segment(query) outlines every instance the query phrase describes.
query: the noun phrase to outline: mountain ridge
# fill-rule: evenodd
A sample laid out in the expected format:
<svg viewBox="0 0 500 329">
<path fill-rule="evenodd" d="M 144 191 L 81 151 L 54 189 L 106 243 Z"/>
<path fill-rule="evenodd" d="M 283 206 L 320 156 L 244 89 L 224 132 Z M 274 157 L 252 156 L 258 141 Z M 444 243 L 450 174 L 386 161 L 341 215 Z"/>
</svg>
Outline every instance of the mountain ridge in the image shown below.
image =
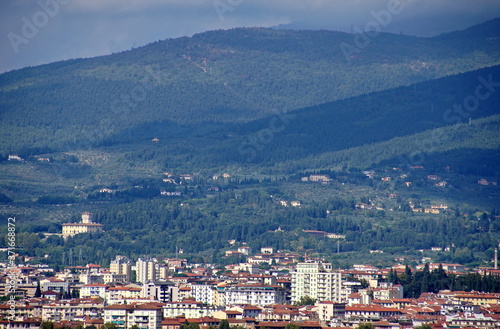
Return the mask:
<svg viewBox="0 0 500 329">
<path fill-rule="evenodd" d="M 244 122 L 269 115 L 275 109 L 286 111 L 388 89 L 493 65 L 500 63 L 500 46 L 492 36 L 499 35 L 496 31 L 481 37 L 482 31 L 498 25 L 499 19 L 443 39 L 408 37 L 383 33 L 376 37 L 352 59 L 346 60 L 340 47 L 341 42 L 354 44 L 353 36 L 346 33 L 322 31 L 280 31 L 259 28 L 237 29 L 207 32 L 193 36 L 161 41 L 125 52 L 88 59 L 77 59 L 0 74 L 0 114 L 4 143 L 9 135 L 5 130 L 14 129 L 24 130 L 15 139 L 17 143 L 1 149 L 13 151 L 18 147 L 33 144 L 33 140 L 51 139 L 47 135 L 50 131 L 61 130 L 61 135 L 68 136 L 63 144 L 72 140 L 85 139 L 85 131 L 100 125 L 104 121 L 113 121 L 113 126 L 98 132 L 105 139 L 112 133 L 148 122 L 167 120 L 182 124 L 209 122 Z M 467 34 L 469 39 L 476 35 L 478 48 L 464 47 L 457 36 Z M 38 137 L 25 137 L 26 131 L 37 131 Z M 116 104 L 124 99 L 129 101 L 117 108 Z"/>
</svg>

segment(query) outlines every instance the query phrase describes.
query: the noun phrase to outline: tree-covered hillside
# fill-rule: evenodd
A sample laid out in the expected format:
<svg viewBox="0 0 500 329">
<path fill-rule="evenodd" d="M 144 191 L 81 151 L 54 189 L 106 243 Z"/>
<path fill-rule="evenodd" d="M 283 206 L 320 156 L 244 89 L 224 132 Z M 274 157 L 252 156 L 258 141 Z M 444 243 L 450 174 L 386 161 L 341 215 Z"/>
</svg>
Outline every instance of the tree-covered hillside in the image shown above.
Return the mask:
<svg viewBox="0 0 500 329">
<path fill-rule="evenodd" d="M 471 28 L 431 38 L 421 38 L 389 34 L 369 35 L 319 31 L 293 31 L 251 28 L 207 32 L 188 37 L 162 41 L 109 56 L 61 62 L 0 74 L 0 215 L 19 218 L 16 233 L 19 254 L 62 266 L 76 263 L 69 255 L 82 254 L 80 261 L 107 264 L 115 255 L 172 257 L 180 247 L 191 261 L 237 262 L 242 259 L 226 258 L 224 252 L 245 242 L 254 249 L 266 246 L 302 253 L 320 253 L 339 265 L 360 261 L 388 265 L 399 255 L 418 262 L 433 247 L 442 250 L 430 255 L 435 261 L 487 265 L 500 236 L 500 162 L 500 18 Z M 101 234 L 82 234 L 65 240 L 58 236 L 62 223 L 76 222 L 83 211 L 91 211 L 106 230 Z M 306 231 L 315 230 L 341 235 L 340 241 L 317 234 Z M 356 41 L 368 37 L 370 41 L 361 47 Z M 237 240 L 234 247 L 227 240 Z"/>
<path fill-rule="evenodd" d="M 277 166 L 288 173 L 309 168 L 320 168 L 345 165 L 363 168 L 391 158 L 419 152 L 431 152 L 435 147 L 428 142 L 417 144 L 422 137 L 414 134 L 456 124 L 463 124 L 500 113 L 500 92 L 487 92 L 487 96 L 472 107 L 464 103 L 468 96 L 472 98 L 478 86 L 486 90 L 481 81 L 495 81 L 500 75 L 500 66 L 494 66 L 453 76 L 324 104 L 285 113 L 277 112 L 272 116 L 242 124 L 215 124 L 180 126 L 170 122 L 157 122 L 128 129 L 105 140 L 102 145 L 123 146 L 130 144 L 137 145 L 131 156 L 142 160 L 155 159 L 167 167 L 182 167 L 190 170 L 202 167 L 214 167 L 234 164 L 276 167 L 276 163 L 296 163 L 289 168 Z M 462 140 L 461 135 L 453 139 L 436 129 L 430 137 L 435 145 L 442 145 L 442 149 L 455 145 L 454 140 Z M 366 146 L 398 138 L 403 138 L 400 143 L 394 142 L 392 147 L 383 149 L 382 154 L 373 152 L 374 147 Z M 498 122 L 494 120 L 488 124 L 492 131 L 490 148 L 498 146 Z M 356 154 L 350 157 L 340 156 L 336 161 L 327 154 Z M 159 143 L 150 143 L 153 137 L 161 138 Z M 304 158 L 304 166 L 300 164 Z M 326 161 L 330 157 L 332 162 Z"/>
<path fill-rule="evenodd" d="M 269 115 L 275 109 L 286 111 L 396 87 L 498 64 L 500 63 L 500 47 L 497 42 L 500 20 L 494 20 L 470 29 L 434 38 L 419 38 L 400 35 L 384 34 L 367 36 L 325 31 L 293 31 L 251 28 L 201 33 L 194 36 L 162 41 L 121 53 L 96 58 L 72 60 L 19 70 L 0 75 L 0 136 L 2 152 L 16 152 L 24 146 L 63 149 L 93 145 L 110 136 L 145 123 L 166 120 L 186 125 L 198 122 L 242 122 Z M 356 47 L 358 37 L 369 37 L 369 42 L 347 58 L 341 46 Z"/>
</svg>

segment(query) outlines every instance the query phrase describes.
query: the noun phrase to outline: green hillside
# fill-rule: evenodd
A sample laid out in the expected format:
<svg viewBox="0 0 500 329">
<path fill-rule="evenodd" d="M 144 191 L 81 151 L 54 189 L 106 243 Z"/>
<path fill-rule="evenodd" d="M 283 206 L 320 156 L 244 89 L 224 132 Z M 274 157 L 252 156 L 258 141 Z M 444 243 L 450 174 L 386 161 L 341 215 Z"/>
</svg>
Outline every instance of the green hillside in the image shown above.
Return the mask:
<svg viewBox="0 0 500 329">
<path fill-rule="evenodd" d="M 387 141 L 356 147 L 334 152 L 327 152 L 317 156 L 310 156 L 300 160 L 284 162 L 274 166 L 282 170 L 291 171 L 301 170 L 305 168 L 318 170 L 335 169 L 345 167 L 367 169 L 371 167 L 392 166 L 399 166 L 404 167 L 420 165 L 430 168 L 443 167 L 449 165 L 455 168 L 465 168 L 474 166 L 468 160 L 473 158 L 478 168 L 485 166 L 492 166 L 490 170 L 476 172 L 477 175 L 495 176 L 500 177 L 500 167 L 494 158 L 500 156 L 500 115 L 474 120 L 468 123 L 433 129 L 405 137 L 396 137 Z M 480 158 L 482 152 L 491 153 L 494 157 L 484 158 Z M 439 165 L 434 165 L 432 158 L 440 157 Z M 462 153 L 462 157 L 456 158 L 450 154 L 459 154 Z"/>
<path fill-rule="evenodd" d="M 62 149 L 95 146 L 104 138 L 145 123 L 167 121 L 187 125 L 198 122 L 238 122 L 251 120 L 268 115 L 275 109 L 286 111 L 419 82 L 490 66 L 500 64 L 500 45 L 495 41 L 500 29 L 500 20 L 494 20 L 467 30 L 434 38 L 419 38 L 400 35 L 382 34 L 371 38 L 369 44 L 354 55 L 346 59 L 340 46 L 347 44 L 354 45 L 356 36 L 344 33 L 324 31 L 293 31 L 251 28 L 201 33 L 194 36 L 162 41 L 121 53 L 96 58 L 72 60 L 19 70 L 0 75 L 0 148 L 2 152 L 18 152 L 22 147 Z"/>
<path fill-rule="evenodd" d="M 224 251 L 234 247 L 226 241 L 234 239 L 257 250 L 262 246 L 325 255 L 338 266 L 360 261 L 386 266 L 401 254 L 415 262 L 428 255 L 436 262 L 453 262 L 486 266 L 500 237 L 500 163 L 500 18 L 471 28 L 431 38 L 386 34 L 371 37 L 370 44 L 346 59 L 340 45 L 353 43 L 359 35 L 325 31 L 293 31 L 251 28 L 207 32 L 184 38 L 161 41 L 125 52 L 96 58 L 71 60 L 0 74 L 0 215 L 19 217 L 16 236 L 20 254 L 36 257 L 55 265 L 68 265 L 68 253 L 84 255 L 82 262 L 106 264 L 117 254 L 135 257 L 143 255 L 172 256 L 181 247 L 191 261 L 226 263 L 242 261 L 224 257 Z M 93 211 L 96 221 L 104 224 L 104 234 L 84 234 L 65 240 L 57 236 L 62 223 L 76 221 L 82 211 Z M 340 240 L 313 236 L 303 230 L 318 230 L 346 236 Z M 450 246 L 450 250 L 427 255 L 417 250 Z M 330 176 L 324 183 L 307 180 L 312 173 Z M 437 213 L 424 212 L 432 206 L 447 204 Z M 6 158 L 14 153 L 24 158 L 20 161 Z M 301 207 L 286 206 L 292 201 L 300 201 Z M 369 250 L 383 250 L 385 254 L 370 254 Z M 0 233 L 6 233 L 6 226 L 0 226 Z"/>
<path fill-rule="evenodd" d="M 500 93 L 492 92 L 472 111 L 465 110 L 458 112 L 454 110 L 455 103 L 462 106 L 467 95 L 472 95 L 484 79 L 500 77 L 500 65 L 453 76 L 338 101 L 284 113 L 277 112 L 272 116 L 242 124 L 213 124 L 182 126 L 169 122 L 157 122 L 128 129 L 105 140 L 101 144 L 118 148 L 136 144 L 136 149 L 130 150 L 130 157 L 138 160 L 155 159 L 165 167 L 180 167 L 188 170 L 233 165 L 248 165 L 276 167 L 276 163 L 293 161 L 298 165 L 302 158 L 322 159 L 322 167 L 328 166 L 323 160 L 329 157 L 321 155 L 357 147 L 352 153 L 365 159 L 372 156 L 364 145 L 386 141 L 398 137 L 408 136 L 409 141 L 413 135 L 421 132 L 494 115 L 499 113 Z M 303 165 L 293 166 L 283 172 L 288 174 L 309 168 L 310 160 L 305 160 Z M 347 166 L 367 167 L 375 163 L 368 161 L 351 163 L 351 159 L 345 159 Z M 159 143 L 150 143 L 153 137 L 161 138 Z M 449 138 L 442 141 L 446 145 L 452 142 Z M 395 146 L 398 152 L 406 148 Z M 279 167 L 276 173 L 285 168 Z"/>
</svg>

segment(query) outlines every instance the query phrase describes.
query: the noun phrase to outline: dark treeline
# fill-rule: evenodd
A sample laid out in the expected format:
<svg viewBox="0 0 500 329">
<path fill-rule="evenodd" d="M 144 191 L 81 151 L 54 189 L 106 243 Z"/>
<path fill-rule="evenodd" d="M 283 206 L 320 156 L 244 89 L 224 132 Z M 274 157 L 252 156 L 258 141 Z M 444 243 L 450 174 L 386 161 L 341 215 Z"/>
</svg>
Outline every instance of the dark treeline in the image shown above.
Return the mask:
<svg viewBox="0 0 500 329">
<path fill-rule="evenodd" d="M 407 266 L 404 273 L 399 275 L 392 269 L 387 278 L 389 282 L 403 285 L 404 298 L 417 298 L 423 293 L 429 292 L 436 293 L 442 290 L 465 291 L 491 292 L 496 293 L 500 292 L 500 277 L 489 275 L 482 275 L 478 273 L 468 273 L 463 275 L 447 274 L 444 270 L 442 266 L 431 271 L 427 263 L 423 270 L 414 272 Z"/>
</svg>

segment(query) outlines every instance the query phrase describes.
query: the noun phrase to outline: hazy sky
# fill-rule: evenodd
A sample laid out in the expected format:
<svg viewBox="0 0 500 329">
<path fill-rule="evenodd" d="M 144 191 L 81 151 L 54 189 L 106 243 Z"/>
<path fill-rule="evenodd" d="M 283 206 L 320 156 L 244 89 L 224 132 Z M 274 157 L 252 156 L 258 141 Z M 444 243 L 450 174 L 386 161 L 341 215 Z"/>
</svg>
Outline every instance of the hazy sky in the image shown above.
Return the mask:
<svg viewBox="0 0 500 329">
<path fill-rule="evenodd" d="M 367 23 L 374 20 L 373 13 L 387 12 L 388 8 L 398 8 L 390 13 L 384 31 L 424 36 L 429 36 L 458 29 L 462 29 L 500 16 L 500 0 L 0 0 L 0 72 L 66 59 L 104 55 L 144 45 L 157 40 L 190 35 L 209 30 L 248 26 L 272 27 L 280 25 L 303 28 L 325 28 L 334 30 L 349 31 L 353 25 L 363 29 Z"/>
</svg>

